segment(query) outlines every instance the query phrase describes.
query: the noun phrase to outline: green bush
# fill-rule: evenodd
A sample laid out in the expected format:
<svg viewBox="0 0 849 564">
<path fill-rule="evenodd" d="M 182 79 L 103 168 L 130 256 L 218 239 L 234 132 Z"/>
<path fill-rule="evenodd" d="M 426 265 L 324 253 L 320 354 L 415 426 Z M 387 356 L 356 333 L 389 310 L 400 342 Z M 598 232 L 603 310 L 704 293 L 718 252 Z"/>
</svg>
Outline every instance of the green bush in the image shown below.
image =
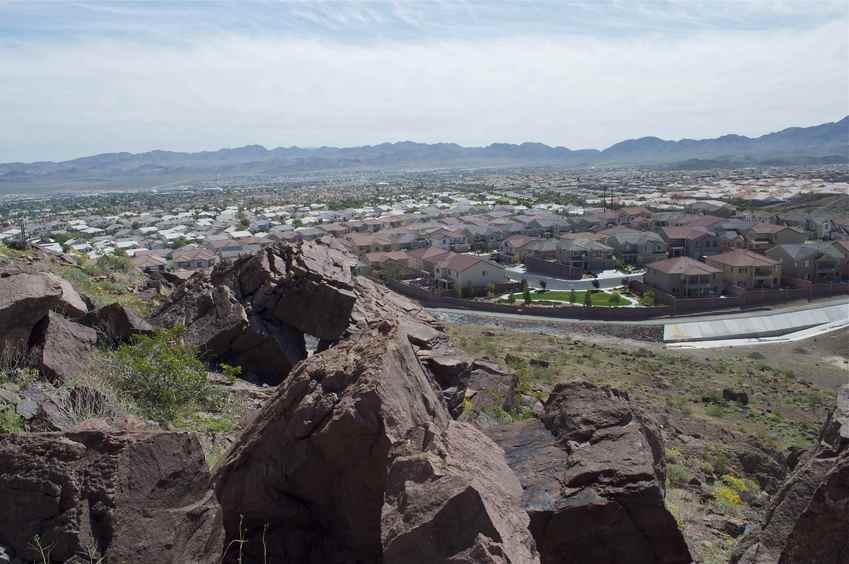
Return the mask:
<svg viewBox="0 0 849 564">
<path fill-rule="evenodd" d="M 667 466 L 667 479 L 668 483 L 674 486 L 681 486 L 686 484 L 690 478 L 689 472 L 683 464 L 673 463 Z"/>
<path fill-rule="evenodd" d="M 14 407 L 8 406 L 0 410 L 0 433 L 14 433 L 25 431 L 22 417 L 17 414 Z"/>
<path fill-rule="evenodd" d="M 131 268 L 131 263 L 125 252 L 123 255 L 113 254 L 100 256 L 96 262 L 97 269 L 103 272 L 129 272 Z"/>
<path fill-rule="evenodd" d="M 137 336 L 131 344 L 124 344 L 111 354 L 116 368 L 111 375 L 115 387 L 130 398 L 146 416 L 159 421 L 172 421 L 182 412 L 207 406 L 214 401 L 213 388 L 208 384 L 205 366 L 198 357 L 197 349 L 182 339 L 183 329 L 179 326 L 170 329 L 158 331 L 151 336 Z"/>
</svg>

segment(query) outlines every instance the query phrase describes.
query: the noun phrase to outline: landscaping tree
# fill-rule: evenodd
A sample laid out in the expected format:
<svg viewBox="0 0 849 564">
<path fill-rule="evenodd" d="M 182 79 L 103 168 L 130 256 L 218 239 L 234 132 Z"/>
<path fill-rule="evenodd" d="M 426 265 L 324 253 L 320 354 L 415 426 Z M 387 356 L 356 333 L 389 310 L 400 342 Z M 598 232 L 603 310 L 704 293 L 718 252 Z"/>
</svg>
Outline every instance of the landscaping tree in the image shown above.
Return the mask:
<svg viewBox="0 0 849 564">
<path fill-rule="evenodd" d="M 545 280 L 541 280 L 540 279 L 539 284 L 543 292 L 545 292 L 547 288 L 547 283 Z"/>
<path fill-rule="evenodd" d="M 508 303 L 512 304 L 515 303 L 515 295 L 514 293 L 510 293 L 508 296 Z"/>
<path fill-rule="evenodd" d="M 655 303 L 655 294 L 654 289 L 648 287 L 644 292 L 640 301 L 643 305 L 648 306 L 653 306 Z"/>
<path fill-rule="evenodd" d="M 619 293 L 615 291 L 613 291 L 610 296 L 609 301 L 610 305 L 616 306 L 620 304 L 621 300 L 621 297 Z"/>
<path fill-rule="evenodd" d="M 494 297 L 496 292 L 496 285 L 494 282 L 490 282 L 487 286 L 487 292 L 489 297 Z"/>
<path fill-rule="evenodd" d="M 531 303 L 531 296 L 530 291 L 527 285 L 528 284 L 524 284 L 523 294 L 523 298 L 525 305 L 527 305 Z"/>
<path fill-rule="evenodd" d="M 574 304 L 576 301 L 576 293 L 574 289 L 574 288 L 570 290 L 568 301 L 569 299 L 569 303 Z"/>
<path fill-rule="evenodd" d="M 596 289 L 599 289 L 600 287 L 600 283 L 598 279 L 596 278 L 594 278 L 592 282 L 592 286 Z"/>
<path fill-rule="evenodd" d="M 586 291 L 584 295 L 584 306 L 587 307 L 592 307 L 592 294 L 590 291 Z"/>
</svg>

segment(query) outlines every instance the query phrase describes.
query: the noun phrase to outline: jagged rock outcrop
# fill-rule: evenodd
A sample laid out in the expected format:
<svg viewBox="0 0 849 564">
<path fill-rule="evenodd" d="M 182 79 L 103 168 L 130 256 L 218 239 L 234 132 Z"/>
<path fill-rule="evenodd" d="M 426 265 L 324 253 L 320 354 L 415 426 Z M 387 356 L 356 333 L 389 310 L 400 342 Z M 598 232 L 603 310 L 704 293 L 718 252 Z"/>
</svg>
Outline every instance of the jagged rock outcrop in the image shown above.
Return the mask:
<svg viewBox="0 0 849 564">
<path fill-rule="evenodd" d="M 56 385 L 71 382 L 72 378 L 90 370 L 91 355 L 97 342 L 97 334 L 93 329 L 71 321 L 54 312 L 50 311 L 32 330 L 29 339 L 28 345 L 32 362 L 36 364 L 43 377 Z"/>
<path fill-rule="evenodd" d="M 385 320 L 300 364 L 228 455 L 216 475 L 216 490 L 225 513 L 225 522 L 229 537 L 239 536 L 239 515 L 244 515 L 245 549 L 255 555 L 261 550 L 263 534 L 272 561 L 312 563 L 375 562 L 433 563 L 444 562 L 537 562 L 525 515 L 520 506 L 521 489 L 498 448 L 474 427 L 452 421 L 434 385 L 419 363 L 406 334 L 395 319 Z"/>
<path fill-rule="evenodd" d="M 113 303 L 96 309 L 88 313 L 81 321 L 85 324 L 95 329 L 110 344 L 115 344 L 127 342 L 135 335 L 150 335 L 154 329 L 152 325 L 134 311 L 117 303 Z"/>
<path fill-rule="evenodd" d="M 812 563 L 821 564 L 849 564 L 849 385 L 839 390 L 836 408 L 830 415 L 819 437 L 819 445 L 801 457 L 790 475 L 773 498 L 762 524 L 742 539 L 735 549 L 731 562 L 737 564 L 765 564 L 769 563 L 792 564 Z"/>
<path fill-rule="evenodd" d="M 32 274 L 22 273 L 0 278 L 0 348 L 13 349 L 17 350 L 25 346 L 33 327 L 52 310 L 72 318 L 84 315 L 88 308 L 79 295 L 67 281 L 51 273 L 40 273 Z"/>
<path fill-rule="evenodd" d="M 64 562 L 94 546 L 107 562 L 182 564 L 207 564 L 217 561 L 223 550 L 223 532 L 220 508 L 209 486 L 206 464 L 196 438 L 189 433 L 81 431 L 62 433 L 0 435 L 0 545 L 11 548 L 20 559 L 36 560 L 30 545 L 37 533 L 45 546 L 52 546 L 52 562 Z"/>
<path fill-rule="evenodd" d="M 311 243 L 279 245 L 240 259 L 231 265 L 220 265 L 209 275 L 198 273 L 177 289 L 171 301 L 154 313 L 152 321 L 161 326 L 185 325 L 187 339 L 198 346 L 209 359 L 240 365 L 244 370 L 271 384 L 278 384 L 300 360 L 306 358 L 305 334 L 328 340 L 337 340 L 348 328 L 356 297 L 353 287 L 350 258 L 338 251 Z"/>
<path fill-rule="evenodd" d="M 543 564 L 565 562 L 595 564 L 635 563 L 658 564 L 689 563 L 691 558 L 682 534 L 664 504 L 665 465 L 660 434 L 654 423 L 637 412 L 623 392 L 582 382 L 557 385 L 545 405 L 541 418 L 487 428 L 487 434 L 504 448 L 509 465 L 518 475 L 524 489 L 523 504 L 530 516 L 530 526 Z"/>
</svg>

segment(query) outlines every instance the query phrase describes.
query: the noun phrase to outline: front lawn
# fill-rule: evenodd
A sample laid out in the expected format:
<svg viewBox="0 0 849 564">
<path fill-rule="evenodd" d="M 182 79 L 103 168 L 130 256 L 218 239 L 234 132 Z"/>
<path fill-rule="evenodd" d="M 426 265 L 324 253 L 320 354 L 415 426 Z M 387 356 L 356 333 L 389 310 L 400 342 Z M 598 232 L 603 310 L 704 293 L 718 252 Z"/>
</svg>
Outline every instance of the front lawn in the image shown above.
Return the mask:
<svg viewBox="0 0 849 564">
<path fill-rule="evenodd" d="M 532 302 L 564 302 L 569 303 L 571 291 L 566 291 L 553 290 L 551 291 L 531 291 L 530 296 Z M 592 305 L 604 307 L 619 307 L 629 305 L 629 301 L 625 298 L 620 296 L 619 303 L 615 304 L 611 302 L 613 295 L 599 290 L 591 290 Z M 575 291 L 575 297 L 574 304 L 583 306 L 586 292 L 584 291 Z M 523 292 L 518 292 L 513 294 L 516 303 L 520 304 L 524 302 Z"/>
</svg>

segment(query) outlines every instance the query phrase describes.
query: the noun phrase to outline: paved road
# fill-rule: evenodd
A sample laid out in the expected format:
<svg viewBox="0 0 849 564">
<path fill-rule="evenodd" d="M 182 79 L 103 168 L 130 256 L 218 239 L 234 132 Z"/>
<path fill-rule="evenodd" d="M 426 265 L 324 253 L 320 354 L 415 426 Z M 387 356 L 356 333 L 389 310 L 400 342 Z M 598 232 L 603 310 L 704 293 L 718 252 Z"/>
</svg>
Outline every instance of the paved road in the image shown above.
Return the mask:
<svg viewBox="0 0 849 564">
<path fill-rule="evenodd" d="M 497 318 L 505 320 L 514 320 L 518 322 L 538 322 L 545 325 L 578 323 L 585 324 L 659 325 L 665 325 L 673 322 L 677 324 L 704 321 L 712 321 L 724 319 L 743 319 L 781 314 L 790 312 L 821 309 L 840 304 L 846 304 L 849 315 L 849 297 L 841 296 L 840 297 L 793 304 L 783 306 L 769 306 L 743 311 L 738 310 L 712 313 L 708 315 L 702 314 L 694 316 L 680 316 L 673 318 L 663 318 L 640 321 L 606 321 L 554 318 L 539 316 L 439 308 L 428 308 L 429 312 L 439 319 L 456 324 L 477 324 L 488 318 Z"/>
</svg>

